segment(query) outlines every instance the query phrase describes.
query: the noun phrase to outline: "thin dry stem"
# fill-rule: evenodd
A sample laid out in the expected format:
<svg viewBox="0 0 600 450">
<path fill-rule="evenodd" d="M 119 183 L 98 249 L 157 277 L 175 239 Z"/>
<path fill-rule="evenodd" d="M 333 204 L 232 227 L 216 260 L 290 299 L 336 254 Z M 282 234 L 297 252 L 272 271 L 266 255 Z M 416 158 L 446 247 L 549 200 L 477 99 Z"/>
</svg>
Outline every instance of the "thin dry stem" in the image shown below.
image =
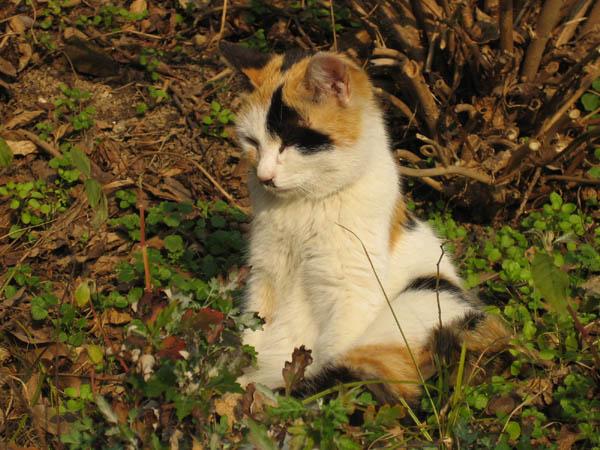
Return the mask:
<svg viewBox="0 0 600 450">
<path fill-rule="evenodd" d="M 596 1 L 589 14 L 587 19 L 583 25 L 581 31 L 581 35 L 582 37 L 594 31 L 596 32 L 600 31 L 600 0 L 596 0 Z"/>
<path fill-rule="evenodd" d="M 500 47 L 501 51 L 512 55 L 514 50 L 513 43 L 513 0 L 505 0 L 500 2 L 499 26 L 500 30 Z"/>
<path fill-rule="evenodd" d="M 450 175 L 458 175 L 476 180 L 485 184 L 494 185 L 495 183 L 491 177 L 484 173 L 476 171 L 472 169 L 460 166 L 435 167 L 435 168 L 418 169 L 401 166 L 399 168 L 399 172 L 403 175 L 414 177 L 430 177 Z"/>
</svg>

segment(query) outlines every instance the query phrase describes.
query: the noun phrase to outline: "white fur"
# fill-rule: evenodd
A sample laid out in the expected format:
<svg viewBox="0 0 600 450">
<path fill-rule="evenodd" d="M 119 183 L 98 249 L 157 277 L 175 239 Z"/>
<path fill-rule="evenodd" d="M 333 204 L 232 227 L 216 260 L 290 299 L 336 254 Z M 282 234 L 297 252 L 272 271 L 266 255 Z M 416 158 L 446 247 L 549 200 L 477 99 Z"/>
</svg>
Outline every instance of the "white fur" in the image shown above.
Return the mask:
<svg viewBox="0 0 600 450">
<path fill-rule="evenodd" d="M 282 385 L 281 370 L 295 348 L 304 345 L 312 350 L 314 361 L 309 368 L 309 375 L 318 372 L 324 365 L 336 362 L 351 347 L 371 343 L 404 343 L 359 240 L 342 227 L 352 230 L 364 244 L 389 297 L 410 344 L 421 344 L 439 321 L 436 297 L 430 292 L 409 292 L 399 295 L 411 279 L 436 273 L 436 265 L 441 255 L 440 242 L 427 225 L 420 223 L 413 231 L 404 231 L 391 253 L 389 246 L 389 238 L 395 203 L 400 195 L 398 174 L 389 146 L 382 116 L 377 107 L 372 105 L 363 111 L 360 140 L 351 148 L 336 148 L 310 155 L 302 155 L 293 147 L 278 153 L 281 143 L 265 129 L 266 111 L 256 106 L 241 112 L 238 122 L 238 134 L 251 136 L 259 142 L 258 176 L 272 178 L 277 188 L 264 188 L 253 171 L 249 181 L 254 213 L 250 243 L 251 274 L 247 294 L 247 309 L 257 312 L 267 320 L 262 330 L 245 333 L 244 342 L 255 347 L 258 353 L 258 367 L 247 372 L 239 382 L 259 382 L 274 388 Z M 447 293 L 440 293 L 443 322 L 463 315 L 470 308 Z M 451 263 L 446 256 L 440 264 L 440 271 L 447 279 L 459 280 Z M 249 144 L 242 139 L 242 143 L 248 151 Z"/>
</svg>

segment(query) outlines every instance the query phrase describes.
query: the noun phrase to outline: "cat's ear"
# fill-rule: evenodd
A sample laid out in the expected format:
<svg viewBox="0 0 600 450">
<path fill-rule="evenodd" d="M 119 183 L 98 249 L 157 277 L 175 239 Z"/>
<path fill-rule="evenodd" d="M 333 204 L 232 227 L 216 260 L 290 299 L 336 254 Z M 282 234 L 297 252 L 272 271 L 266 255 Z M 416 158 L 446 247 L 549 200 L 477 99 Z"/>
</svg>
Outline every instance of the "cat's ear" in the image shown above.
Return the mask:
<svg viewBox="0 0 600 450">
<path fill-rule="evenodd" d="M 220 41 L 219 45 L 219 49 L 221 53 L 230 64 L 237 70 L 246 76 L 250 82 L 255 88 L 260 86 L 262 82 L 262 71 L 272 57 L 266 54 L 239 44 L 236 44 L 225 41 Z"/>
<path fill-rule="evenodd" d="M 307 68 L 306 79 L 309 87 L 318 99 L 324 96 L 335 96 L 342 105 L 347 105 L 350 100 L 350 82 L 349 67 L 346 61 L 341 57 L 332 53 L 317 53 L 311 60 Z"/>
</svg>

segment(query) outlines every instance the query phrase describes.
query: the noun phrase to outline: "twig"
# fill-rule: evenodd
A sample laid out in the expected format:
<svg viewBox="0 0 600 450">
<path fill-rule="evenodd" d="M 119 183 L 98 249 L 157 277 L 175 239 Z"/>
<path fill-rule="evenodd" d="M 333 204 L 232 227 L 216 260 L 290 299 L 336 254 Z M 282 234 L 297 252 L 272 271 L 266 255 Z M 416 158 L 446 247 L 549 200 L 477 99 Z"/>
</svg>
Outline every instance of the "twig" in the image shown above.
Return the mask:
<svg viewBox="0 0 600 450">
<path fill-rule="evenodd" d="M 525 81 L 532 82 L 538 71 L 542 56 L 552 32 L 558 23 L 561 17 L 561 9 L 563 0 L 546 0 L 539 15 L 535 30 L 534 35 L 527 49 L 524 59 L 522 71 L 522 76 Z"/>
<path fill-rule="evenodd" d="M 429 87 L 424 78 L 418 63 L 408 58 L 403 54 L 392 49 L 375 48 L 373 52 L 373 56 L 382 56 L 382 58 L 372 60 L 371 63 L 375 65 L 396 65 L 400 67 L 403 80 L 409 85 L 416 98 L 417 102 L 421 107 L 419 109 L 424 120 L 431 135 L 437 135 L 437 124 L 439 117 L 439 109 Z"/>
<path fill-rule="evenodd" d="M 16 132 L 28 139 L 47 153 L 51 156 L 59 158 L 62 157 L 62 153 L 57 149 L 48 143 L 41 140 L 38 136 L 33 133 L 26 130 L 21 129 Z"/>
<path fill-rule="evenodd" d="M 595 364 L 597 369 L 600 369 L 600 357 L 596 349 L 593 339 L 590 341 L 588 341 L 589 335 L 587 329 L 583 326 L 578 317 L 576 312 L 573 309 L 571 305 L 567 301 L 566 306 L 567 310 L 573 319 L 575 328 L 577 329 L 581 336 L 582 340 L 588 344 L 591 353 Z"/>
<path fill-rule="evenodd" d="M 518 219 L 523 213 L 530 196 L 540 176 L 542 168 L 538 167 L 535 171 L 530 183 L 529 184 L 526 192 L 523 197 L 519 207 L 517 211 L 513 220 L 513 223 L 516 224 Z"/>
<path fill-rule="evenodd" d="M 503 53 L 513 54 L 513 0 L 504 0 L 499 2 L 499 13 L 500 41 L 500 48 Z"/>
<path fill-rule="evenodd" d="M 225 28 L 226 20 L 228 5 L 228 0 L 223 0 L 223 6 L 221 18 L 220 27 L 219 32 L 217 37 L 217 41 L 220 41 L 223 35 L 223 33 Z"/>
<path fill-rule="evenodd" d="M 140 246 L 142 254 L 144 270 L 145 289 L 144 289 L 146 293 L 152 293 L 152 286 L 149 261 L 147 250 L 146 238 L 145 234 L 145 202 L 143 198 L 143 192 L 141 188 L 141 184 L 142 180 L 140 176 L 138 191 L 138 203 L 140 222 Z"/>
<path fill-rule="evenodd" d="M 416 61 L 419 65 L 423 65 L 425 61 L 425 51 L 420 41 L 419 31 L 416 27 L 416 18 L 412 8 L 408 0 L 396 0 L 392 2 L 386 1 L 380 3 L 380 9 L 379 18 L 382 23 L 389 26 L 399 45 L 399 49 L 408 55 L 409 58 Z"/>
<path fill-rule="evenodd" d="M 578 89 L 570 96 L 568 100 L 563 103 L 560 108 L 558 108 L 554 114 L 544 121 L 537 135 L 542 135 L 552 128 L 554 124 L 558 121 L 585 92 L 593 82 L 597 78 L 600 76 L 600 63 L 596 61 L 590 65 L 586 67 L 587 71 L 587 75 L 583 79 Z M 595 53 L 597 56 L 599 52 L 596 49 Z"/>
<path fill-rule="evenodd" d="M 458 175 L 473 179 L 488 185 L 494 185 L 495 183 L 493 179 L 486 174 L 461 166 L 453 166 L 419 169 L 411 168 L 403 166 L 399 166 L 399 172 L 403 175 L 414 177 L 431 177 L 447 175 Z"/>
<path fill-rule="evenodd" d="M 161 151 L 161 154 L 163 154 L 181 158 L 184 159 L 194 165 L 229 202 L 234 206 L 246 214 L 250 214 L 250 210 L 238 204 L 235 200 L 221 185 L 217 180 L 213 178 L 207 170 L 198 162 L 185 155 L 177 154 L 179 153 Z"/>
<path fill-rule="evenodd" d="M 444 242 L 440 244 L 441 253 L 439 258 L 436 264 L 436 283 L 435 287 L 437 307 L 438 309 L 438 313 L 439 325 L 441 331 L 443 327 L 442 320 L 442 316 L 441 305 L 439 295 L 440 271 L 440 265 L 445 253 Z"/>
<path fill-rule="evenodd" d="M 336 26 L 334 10 L 334 1 L 330 0 L 329 4 L 330 8 L 330 14 L 332 30 L 333 42 L 333 48 L 336 53 L 338 50 L 337 39 L 336 30 Z"/>
<path fill-rule="evenodd" d="M 600 25 L 600 0 L 596 0 L 596 1 L 590 12 L 586 21 L 583 25 L 580 34 L 582 37 L 594 31 L 598 31 L 598 25 Z"/>
<path fill-rule="evenodd" d="M 572 38 L 574 34 L 576 29 L 583 20 L 585 20 L 584 16 L 591 4 L 593 0 L 585 0 L 579 3 L 573 10 L 569 19 L 566 23 L 562 31 L 558 37 L 556 41 L 556 47 L 559 47 L 565 44 Z"/>
<path fill-rule="evenodd" d="M 549 175 L 544 177 L 545 180 L 556 180 L 561 181 L 574 182 L 584 184 L 600 185 L 600 179 L 596 179 L 580 177 L 563 175 Z"/>
<path fill-rule="evenodd" d="M 410 122 L 415 121 L 416 123 L 416 114 L 402 100 L 386 91 L 381 88 L 376 87 L 374 90 L 375 93 L 383 97 L 387 100 L 401 112 Z"/>
</svg>

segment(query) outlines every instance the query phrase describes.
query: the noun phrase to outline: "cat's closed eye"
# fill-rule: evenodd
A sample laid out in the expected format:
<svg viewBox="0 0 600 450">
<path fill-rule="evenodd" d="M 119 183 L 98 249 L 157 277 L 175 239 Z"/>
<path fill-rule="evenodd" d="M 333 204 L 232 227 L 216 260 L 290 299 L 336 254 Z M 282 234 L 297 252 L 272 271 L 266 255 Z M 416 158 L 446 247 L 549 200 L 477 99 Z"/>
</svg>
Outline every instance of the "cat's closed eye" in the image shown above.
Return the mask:
<svg viewBox="0 0 600 450">
<path fill-rule="evenodd" d="M 241 136 L 241 139 L 248 145 L 258 150 L 260 148 L 260 144 L 257 139 L 254 138 L 250 136 L 244 135 L 245 136 Z"/>
</svg>

